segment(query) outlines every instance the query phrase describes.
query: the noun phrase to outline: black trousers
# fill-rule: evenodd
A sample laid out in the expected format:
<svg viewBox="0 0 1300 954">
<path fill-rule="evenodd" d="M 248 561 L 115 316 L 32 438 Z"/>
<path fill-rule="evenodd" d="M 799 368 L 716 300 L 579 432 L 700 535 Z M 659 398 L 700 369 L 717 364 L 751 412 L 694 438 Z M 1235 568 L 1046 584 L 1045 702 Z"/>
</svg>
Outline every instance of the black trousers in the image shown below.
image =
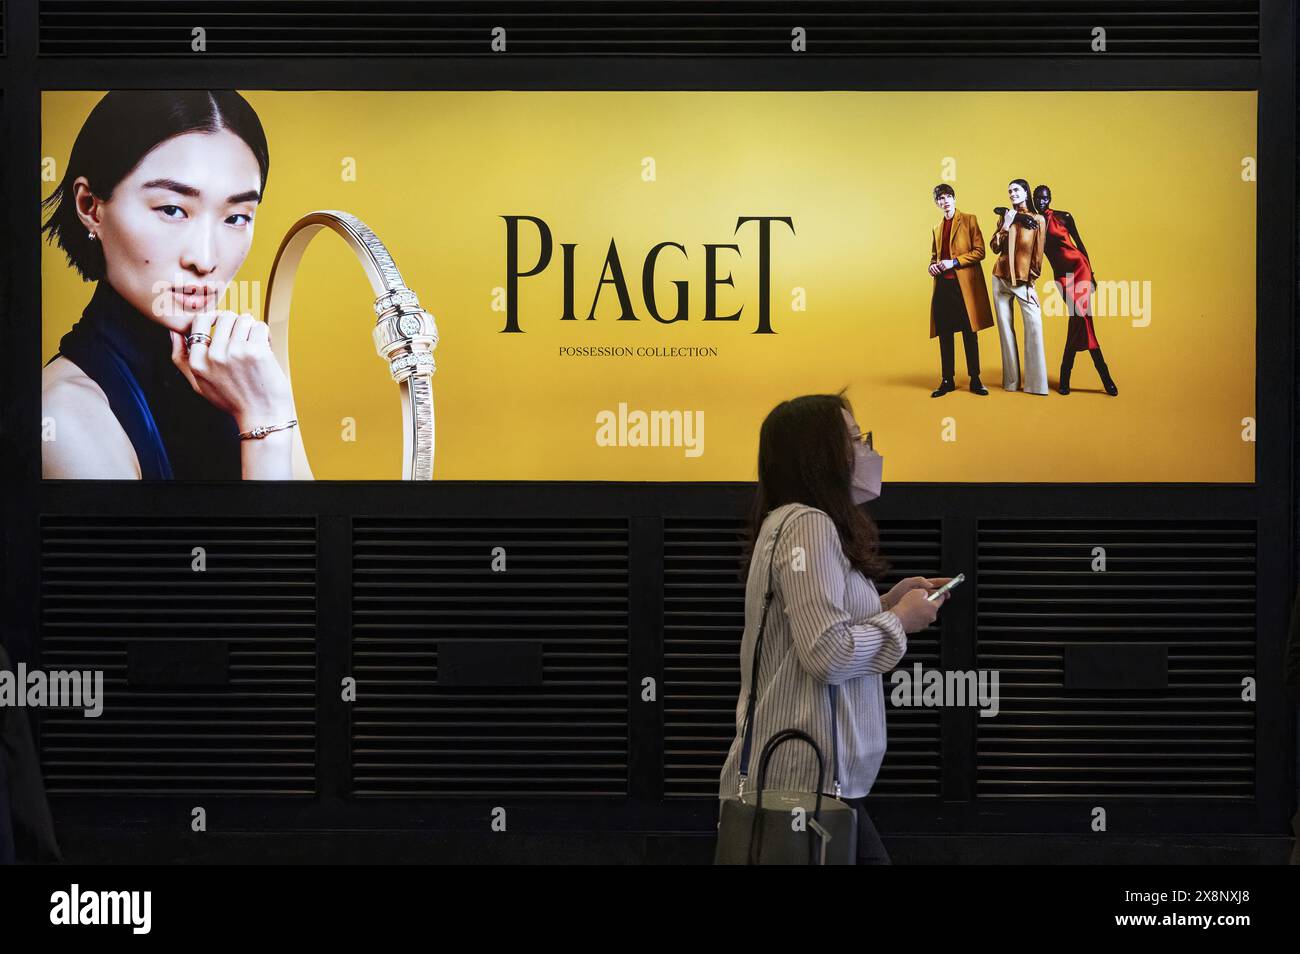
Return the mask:
<svg viewBox="0 0 1300 954">
<path fill-rule="evenodd" d="M 1100 373 L 1106 366 L 1100 347 L 1091 350 L 1085 349 L 1072 349 L 1067 346 L 1063 351 L 1062 364 L 1062 369 L 1068 371 L 1072 371 L 1074 363 L 1075 357 L 1079 350 L 1087 350 L 1095 366 Z"/>
<path fill-rule="evenodd" d="M 857 812 L 858 837 L 857 852 L 857 864 L 864 865 L 893 864 L 878 832 L 868 814 L 865 806 L 866 798 L 862 798 L 844 798 L 843 801 L 855 807 Z"/>
<path fill-rule="evenodd" d="M 952 380 L 955 374 L 954 333 L 940 331 L 938 335 L 941 355 L 941 369 L 942 377 L 946 380 Z M 961 331 L 965 352 L 967 371 L 971 377 L 978 377 L 980 373 L 977 335 L 973 330 L 965 329 Z"/>
<path fill-rule="evenodd" d="M 971 328 L 958 282 L 954 279 L 936 279 L 932 304 L 932 312 L 935 316 L 935 329 L 940 345 L 942 376 L 944 380 L 952 380 L 955 373 L 954 334 L 959 330 L 962 335 L 968 374 L 977 378 L 980 372 L 977 334 Z"/>
</svg>

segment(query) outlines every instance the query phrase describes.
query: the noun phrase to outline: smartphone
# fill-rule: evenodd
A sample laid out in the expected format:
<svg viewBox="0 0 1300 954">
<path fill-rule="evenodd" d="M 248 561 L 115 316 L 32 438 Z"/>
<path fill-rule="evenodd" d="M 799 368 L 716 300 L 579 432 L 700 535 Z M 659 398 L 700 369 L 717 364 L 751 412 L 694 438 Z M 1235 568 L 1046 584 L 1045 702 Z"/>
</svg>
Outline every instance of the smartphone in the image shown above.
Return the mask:
<svg viewBox="0 0 1300 954">
<path fill-rule="evenodd" d="M 927 601 L 933 601 L 940 596 L 954 588 L 960 583 L 964 581 L 964 573 L 959 573 L 958 575 L 926 597 Z"/>
</svg>

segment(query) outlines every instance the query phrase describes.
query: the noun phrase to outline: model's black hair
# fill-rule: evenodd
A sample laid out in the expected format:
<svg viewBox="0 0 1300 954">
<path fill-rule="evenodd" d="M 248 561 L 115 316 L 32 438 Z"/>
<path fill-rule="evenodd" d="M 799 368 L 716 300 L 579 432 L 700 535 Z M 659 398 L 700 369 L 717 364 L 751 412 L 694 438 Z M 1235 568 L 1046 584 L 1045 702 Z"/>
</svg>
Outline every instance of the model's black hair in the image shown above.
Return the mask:
<svg viewBox="0 0 1300 954">
<path fill-rule="evenodd" d="M 772 509 L 796 501 L 825 511 L 836 525 L 845 554 L 851 564 L 869 578 L 879 581 L 890 568 L 879 552 L 879 532 L 872 518 L 852 501 L 850 488 L 854 456 L 843 411 L 852 411 L 843 388 L 836 394 L 806 395 L 782 402 L 769 413 L 760 428 L 758 460 L 758 483 L 742 548 L 742 580 L 746 577 L 762 523 Z"/>
<path fill-rule="evenodd" d="M 149 151 L 169 138 L 192 131 L 213 132 L 229 128 L 247 144 L 257 160 L 261 175 L 260 191 L 264 194 L 269 170 L 269 153 L 262 125 L 251 105 L 235 90 L 111 90 L 94 106 L 77 135 L 60 184 L 40 206 L 53 209 L 41 230 L 66 253 L 69 262 L 88 282 L 105 278 L 105 262 L 100 242 L 91 240 L 76 211 L 73 181 L 85 175 L 94 195 L 108 202 L 117 186 Z"/>
<path fill-rule="evenodd" d="M 955 192 L 952 186 L 946 183 L 940 183 L 933 188 L 933 200 L 937 202 L 938 198 L 942 195 L 949 195 L 955 197 Z"/>
<path fill-rule="evenodd" d="M 1032 199 L 1033 195 L 1027 180 L 1022 178 L 1018 178 L 1009 181 L 1008 185 L 1017 184 L 1021 186 L 1026 195 L 1026 204 L 1032 212 Z"/>
</svg>

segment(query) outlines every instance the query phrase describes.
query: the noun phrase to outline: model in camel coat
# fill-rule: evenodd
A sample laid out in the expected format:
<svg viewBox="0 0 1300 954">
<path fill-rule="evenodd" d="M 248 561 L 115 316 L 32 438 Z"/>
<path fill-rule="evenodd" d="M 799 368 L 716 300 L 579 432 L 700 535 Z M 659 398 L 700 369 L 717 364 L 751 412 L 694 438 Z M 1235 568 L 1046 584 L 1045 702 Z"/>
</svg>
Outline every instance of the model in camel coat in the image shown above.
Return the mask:
<svg viewBox="0 0 1300 954">
<path fill-rule="evenodd" d="M 954 272 L 961 291 L 971 329 L 976 332 L 994 325 L 988 290 L 981 263 L 985 255 L 985 244 L 975 215 L 955 210 L 950 235 L 950 254 L 959 263 Z M 942 236 L 943 220 L 933 228 L 931 264 L 938 262 Z M 929 337 L 937 337 L 936 324 L 932 299 Z M 934 282 L 948 280 L 936 275 Z"/>
</svg>

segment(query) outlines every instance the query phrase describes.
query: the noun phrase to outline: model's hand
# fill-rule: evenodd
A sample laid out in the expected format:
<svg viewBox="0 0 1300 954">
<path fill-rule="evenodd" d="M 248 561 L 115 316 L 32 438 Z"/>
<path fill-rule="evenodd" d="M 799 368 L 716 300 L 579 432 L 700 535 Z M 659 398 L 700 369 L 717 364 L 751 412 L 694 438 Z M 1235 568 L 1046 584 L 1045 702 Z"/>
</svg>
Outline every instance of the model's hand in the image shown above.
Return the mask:
<svg viewBox="0 0 1300 954">
<path fill-rule="evenodd" d="M 1031 230 L 1037 230 L 1038 226 L 1037 221 L 1029 213 L 1019 213 L 1016 217 L 1016 222 L 1022 227 Z"/>
<path fill-rule="evenodd" d="M 172 331 L 172 359 L 196 391 L 213 404 L 233 416 L 242 432 L 259 425 L 275 424 L 294 417 L 294 404 L 289 382 L 271 352 L 268 326 L 250 315 L 224 311 L 197 313 L 190 332 L 211 334 L 211 344 L 199 342 L 186 352 L 185 336 Z"/>
<path fill-rule="evenodd" d="M 903 595 L 915 589 L 924 589 L 927 593 L 933 589 L 930 581 L 920 576 L 912 576 L 901 580 L 881 597 L 882 609 L 890 609 L 900 600 Z"/>
<path fill-rule="evenodd" d="M 910 634 L 922 630 L 935 621 L 939 607 L 949 598 L 947 593 L 932 602 L 926 599 L 927 589 L 917 588 L 905 593 L 891 610 L 899 619 L 903 626 L 905 632 Z"/>
<path fill-rule="evenodd" d="M 933 276 L 937 276 L 942 269 L 938 263 L 934 263 L 929 266 L 929 273 Z"/>
<path fill-rule="evenodd" d="M 1003 215 L 1001 229 L 1003 231 L 1007 231 L 1016 215 L 1015 211 L 1012 209 L 1008 209 Z"/>
</svg>

